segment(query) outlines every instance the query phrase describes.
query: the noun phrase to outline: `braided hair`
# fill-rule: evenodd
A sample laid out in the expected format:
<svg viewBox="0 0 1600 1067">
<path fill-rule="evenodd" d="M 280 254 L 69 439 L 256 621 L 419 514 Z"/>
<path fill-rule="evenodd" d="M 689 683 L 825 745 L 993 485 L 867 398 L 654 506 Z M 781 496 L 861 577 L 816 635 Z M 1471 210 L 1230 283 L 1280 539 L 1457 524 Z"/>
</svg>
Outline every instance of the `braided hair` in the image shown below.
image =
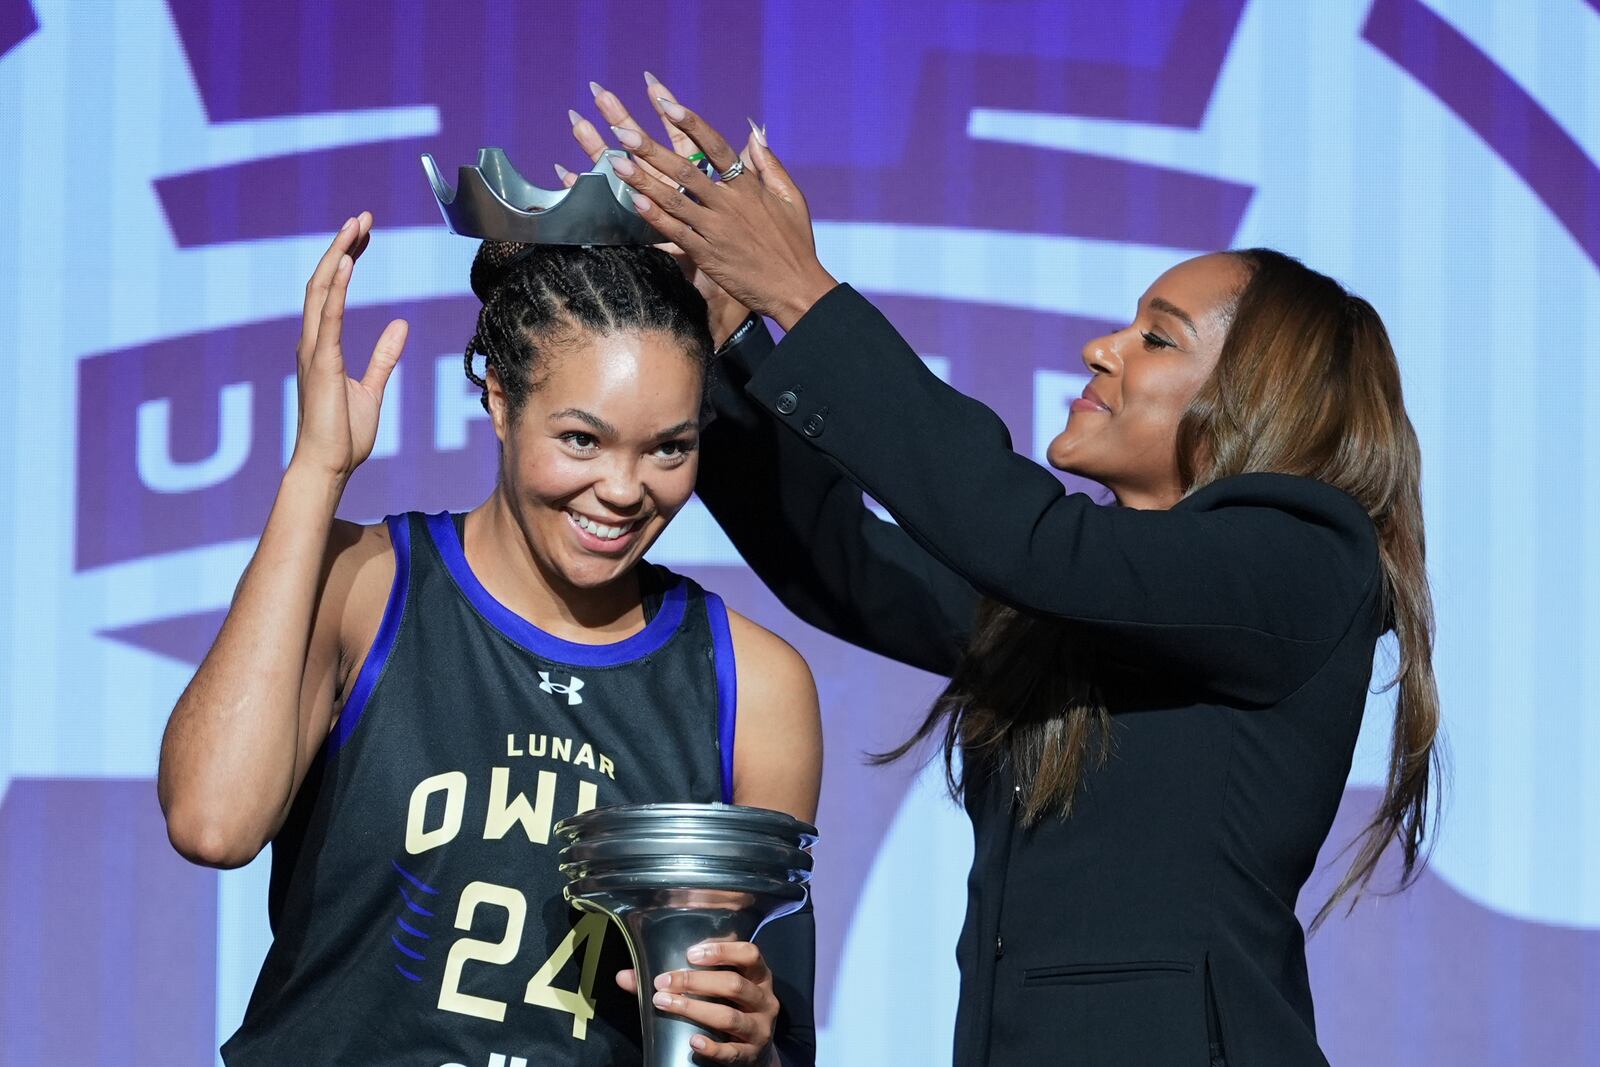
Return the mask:
<svg viewBox="0 0 1600 1067">
<path fill-rule="evenodd" d="M 540 387 L 548 370 L 548 350 L 587 332 L 660 331 L 674 338 L 706 376 L 713 347 L 705 301 L 668 253 L 653 248 L 633 246 L 559 246 L 483 241 L 471 268 L 471 287 L 482 302 L 475 333 L 466 346 L 464 358 L 466 377 L 483 390 L 482 403 L 488 409 L 487 370 L 493 368 L 505 391 L 510 416 L 516 416 L 529 395 Z M 485 357 L 485 375 L 476 374 L 473 363 L 478 355 Z"/>
</svg>

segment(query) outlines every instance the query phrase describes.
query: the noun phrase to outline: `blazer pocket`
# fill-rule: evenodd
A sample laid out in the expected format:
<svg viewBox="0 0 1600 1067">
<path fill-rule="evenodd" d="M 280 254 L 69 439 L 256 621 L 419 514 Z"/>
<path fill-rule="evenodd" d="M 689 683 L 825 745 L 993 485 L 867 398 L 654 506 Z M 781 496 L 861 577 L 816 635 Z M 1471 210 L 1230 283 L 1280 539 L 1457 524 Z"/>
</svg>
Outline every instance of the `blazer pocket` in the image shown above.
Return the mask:
<svg viewBox="0 0 1600 1067">
<path fill-rule="evenodd" d="M 1092 963 L 1050 966 L 1026 969 L 1022 972 L 1023 987 L 1055 985 L 1097 985 L 1148 980 L 1181 975 L 1192 975 L 1196 969 L 1194 963 L 1174 960 L 1152 960 L 1117 963 Z"/>
</svg>

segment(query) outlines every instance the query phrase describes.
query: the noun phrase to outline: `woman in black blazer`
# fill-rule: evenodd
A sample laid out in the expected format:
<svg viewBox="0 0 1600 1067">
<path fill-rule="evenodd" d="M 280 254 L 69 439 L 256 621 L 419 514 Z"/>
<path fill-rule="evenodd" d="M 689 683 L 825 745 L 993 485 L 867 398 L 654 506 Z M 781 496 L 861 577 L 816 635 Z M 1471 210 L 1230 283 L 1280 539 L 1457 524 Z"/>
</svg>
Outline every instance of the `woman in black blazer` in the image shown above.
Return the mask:
<svg viewBox="0 0 1600 1067">
<path fill-rule="evenodd" d="M 1389 788 L 1338 894 L 1360 893 L 1385 846 L 1398 839 L 1409 877 L 1424 841 L 1437 718 L 1416 439 L 1404 410 L 1396 361 L 1376 312 L 1329 279 L 1266 249 L 1197 257 L 1166 272 L 1142 296 L 1133 324 L 1084 346 L 1092 381 L 1048 452 L 1051 465 L 1103 482 L 1121 506 L 1098 506 L 1016 452 L 991 410 L 938 381 L 873 306 L 816 262 L 804 200 L 757 133 L 745 150 L 751 172 L 725 177 L 737 158 L 721 137 L 663 93 L 657 108 L 725 173 L 717 185 L 633 126 L 610 93 L 600 97 L 621 142 L 670 181 L 627 166 L 646 216 L 739 304 L 776 319 L 788 333 L 777 346 L 754 316 L 726 344 L 714 423 L 705 430 L 698 491 L 751 565 L 795 614 L 842 639 L 952 679 L 916 738 L 937 737 L 976 832 L 967 915 L 957 951 L 963 975 L 954 1060 L 959 1065 L 1067 1064 L 1268 1067 L 1321 1064 L 1296 901 L 1331 824 L 1350 768 L 1379 635 L 1393 629 L 1399 640 L 1398 696 Z M 862 505 L 863 489 L 896 517 L 886 524 Z"/>
</svg>

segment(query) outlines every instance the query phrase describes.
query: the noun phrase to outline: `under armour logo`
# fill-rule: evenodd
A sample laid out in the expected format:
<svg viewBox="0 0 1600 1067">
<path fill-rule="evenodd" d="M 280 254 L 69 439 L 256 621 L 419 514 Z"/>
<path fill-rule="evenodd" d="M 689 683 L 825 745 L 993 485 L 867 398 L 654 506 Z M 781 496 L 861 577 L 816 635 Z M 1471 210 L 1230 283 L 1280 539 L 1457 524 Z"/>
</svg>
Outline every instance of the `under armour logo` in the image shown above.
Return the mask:
<svg viewBox="0 0 1600 1067">
<path fill-rule="evenodd" d="M 541 679 L 539 689 L 546 693 L 567 695 L 568 706 L 580 705 L 583 701 L 579 692 L 585 684 L 582 679 L 572 675 L 568 684 L 555 683 L 551 681 L 549 672 L 539 671 L 539 675 Z"/>
</svg>

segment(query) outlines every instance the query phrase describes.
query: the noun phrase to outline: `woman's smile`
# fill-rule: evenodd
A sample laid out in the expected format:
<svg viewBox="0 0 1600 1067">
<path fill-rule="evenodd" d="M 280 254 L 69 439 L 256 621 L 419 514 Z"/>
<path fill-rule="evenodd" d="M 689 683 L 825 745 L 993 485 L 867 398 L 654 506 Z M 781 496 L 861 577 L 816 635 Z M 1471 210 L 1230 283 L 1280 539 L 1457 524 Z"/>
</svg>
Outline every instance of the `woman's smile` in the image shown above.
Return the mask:
<svg viewBox="0 0 1600 1067">
<path fill-rule="evenodd" d="M 1085 388 L 1079 397 L 1073 399 L 1069 406 L 1071 412 L 1102 412 L 1108 414 L 1112 413 L 1110 407 L 1095 393 L 1092 380 Z"/>
<path fill-rule="evenodd" d="M 625 552 L 632 544 L 650 516 L 643 516 L 633 519 L 596 519 L 570 508 L 562 509 L 571 525 L 576 543 L 584 550 L 606 555 L 616 555 Z"/>
</svg>

